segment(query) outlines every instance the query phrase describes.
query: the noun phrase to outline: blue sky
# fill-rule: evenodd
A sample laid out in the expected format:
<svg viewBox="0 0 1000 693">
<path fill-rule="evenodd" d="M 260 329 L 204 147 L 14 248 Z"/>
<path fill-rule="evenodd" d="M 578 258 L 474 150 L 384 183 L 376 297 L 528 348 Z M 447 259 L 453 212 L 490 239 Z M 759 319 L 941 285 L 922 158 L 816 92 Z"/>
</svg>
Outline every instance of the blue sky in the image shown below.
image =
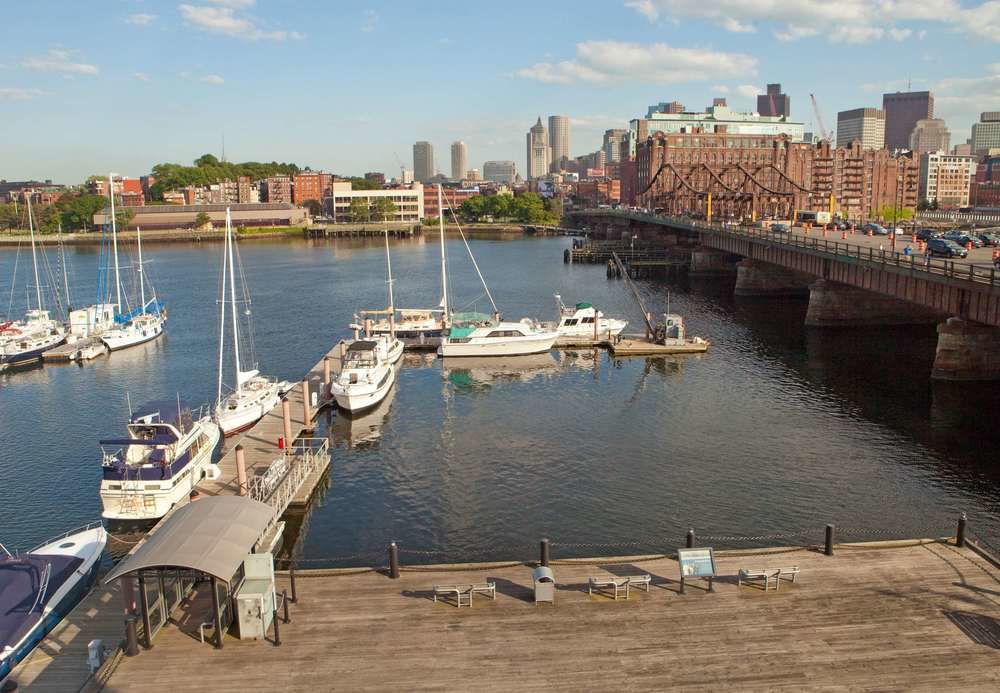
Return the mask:
<svg viewBox="0 0 1000 693">
<path fill-rule="evenodd" d="M 284 160 L 345 174 L 375 170 L 398 173 L 397 157 L 412 168 L 412 142 L 425 138 L 434 144 L 437 168 L 448 170 L 450 141 L 464 139 L 472 167 L 490 159 L 513 159 L 524 169 L 524 134 L 537 117 L 559 112 L 573 117 L 572 149 L 575 156 L 598 148 L 602 131 L 644 114 L 648 104 L 676 99 L 699 111 L 715 96 L 726 96 L 734 108 L 754 109 L 753 94 L 766 82 L 781 82 L 792 99 L 793 118 L 812 123 L 809 92 L 816 93 L 827 128 L 834 127 L 838 109 L 881 105 L 882 91 L 929 88 L 935 92 L 938 115 L 947 119 L 953 142 L 964 141 L 980 110 L 1000 110 L 1000 0 L 712 0 L 653 0 L 454 2 L 255 0 L 105 0 L 94 3 L 42 0 L 5 6 L 0 55 L 1 179 L 48 178 L 70 183 L 104 170 L 139 176 L 157 161 L 189 162 L 207 150 L 219 154 L 223 131 L 229 160 Z"/>
</svg>

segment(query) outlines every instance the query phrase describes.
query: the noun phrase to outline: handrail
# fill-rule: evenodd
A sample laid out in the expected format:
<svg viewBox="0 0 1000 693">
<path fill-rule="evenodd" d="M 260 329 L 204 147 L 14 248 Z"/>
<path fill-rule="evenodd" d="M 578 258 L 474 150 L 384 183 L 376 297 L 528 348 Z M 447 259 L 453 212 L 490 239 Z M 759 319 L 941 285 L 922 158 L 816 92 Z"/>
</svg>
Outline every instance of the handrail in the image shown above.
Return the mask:
<svg viewBox="0 0 1000 693">
<path fill-rule="evenodd" d="M 28 550 L 26 553 L 32 553 L 47 545 L 74 534 L 103 526 L 101 521 L 94 521 L 87 524 L 65 532 L 59 535 L 53 537 Z"/>
</svg>

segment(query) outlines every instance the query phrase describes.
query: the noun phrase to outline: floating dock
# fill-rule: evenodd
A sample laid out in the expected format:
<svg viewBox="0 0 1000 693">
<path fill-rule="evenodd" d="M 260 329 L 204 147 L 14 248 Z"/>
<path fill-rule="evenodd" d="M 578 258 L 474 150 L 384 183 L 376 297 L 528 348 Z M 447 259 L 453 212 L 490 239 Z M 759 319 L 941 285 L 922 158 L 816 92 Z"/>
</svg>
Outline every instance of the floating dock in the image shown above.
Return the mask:
<svg viewBox="0 0 1000 693">
<path fill-rule="evenodd" d="M 71 343 L 65 343 L 49 350 L 43 353 L 43 360 L 46 362 L 71 361 L 76 359 L 77 352 L 89 346 L 101 344 L 101 340 L 98 337 L 94 336 L 85 338 L 79 339 Z"/>
<path fill-rule="evenodd" d="M 650 356 L 706 353 L 710 345 L 707 340 L 687 339 L 671 341 L 664 343 L 656 342 L 640 335 L 635 335 L 605 343 L 614 356 Z"/>
</svg>

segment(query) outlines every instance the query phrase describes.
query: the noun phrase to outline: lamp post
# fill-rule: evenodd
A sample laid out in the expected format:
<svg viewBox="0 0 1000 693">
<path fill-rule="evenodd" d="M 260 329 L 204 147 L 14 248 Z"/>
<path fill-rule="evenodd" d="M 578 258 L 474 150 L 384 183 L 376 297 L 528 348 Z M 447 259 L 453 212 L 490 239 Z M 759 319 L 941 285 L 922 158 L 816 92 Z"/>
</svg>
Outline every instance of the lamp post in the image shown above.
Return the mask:
<svg viewBox="0 0 1000 693">
<path fill-rule="evenodd" d="M 894 196 L 893 221 L 891 240 L 892 251 L 895 252 L 896 246 L 896 237 L 898 229 L 897 226 L 898 216 L 902 200 L 902 193 L 903 175 L 897 175 L 897 187 Z"/>
</svg>

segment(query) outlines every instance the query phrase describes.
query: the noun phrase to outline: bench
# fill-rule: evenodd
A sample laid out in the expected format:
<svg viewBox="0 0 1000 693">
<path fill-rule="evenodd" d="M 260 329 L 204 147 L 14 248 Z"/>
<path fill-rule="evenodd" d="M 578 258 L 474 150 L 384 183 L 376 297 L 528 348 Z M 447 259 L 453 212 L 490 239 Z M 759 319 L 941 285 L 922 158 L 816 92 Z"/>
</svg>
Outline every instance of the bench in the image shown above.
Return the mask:
<svg viewBox="0 0 1000 693">
<path fill-rule="evenodd" d="M 644 591 L 648 592 L 650 583 L 650 575 L 627 576 L 592 576 L 588 578 L 588 595 L 592 595 L 594 590 L 597 589 L 599 593 L 606 591 L 616 600 L 623 595 L 626 600 L 629 598 L 629 590 L 631 586 L 641 587 Z"/>
<path fill-rule="evenodd" d="M 792 566 L 775 569 L 768 569 L 762 568 L 756 570 L 741 568 L 738 573 L 738 586 L 742 586 L 744 582 L 751 583 L 763 580 L 765 592 L 769 589 L 773 579 L 775 592 L 780 589 L 780 581 L 783 579 L 793 582 L 800 571 L 799 566 Z"/>
<path fill-rule="evenodd" d="M 456 585 L 434 585 L 433 588 L 434 595 L 433 599 L 436 604 L 439 596 L 443 598 L 450 595 L 454 595 L 456 606 L 460 608 L 463 604 L 471 608 L 473 595 L 478 593 L 488 595 L 492 600 L 496 600 L 496 591 L 494 581 L 485 583 Z"/>
<path fill-rule="evenodd" d="M 794 583 L 797 575 L 799 574 L 800 570 L 798 566 L 791 566 L 789 567 L 785 567 L 779 568 L 776 580 L 776 591 L 780 586 L 780 580 L 784 579 Z"/>
</svg>

